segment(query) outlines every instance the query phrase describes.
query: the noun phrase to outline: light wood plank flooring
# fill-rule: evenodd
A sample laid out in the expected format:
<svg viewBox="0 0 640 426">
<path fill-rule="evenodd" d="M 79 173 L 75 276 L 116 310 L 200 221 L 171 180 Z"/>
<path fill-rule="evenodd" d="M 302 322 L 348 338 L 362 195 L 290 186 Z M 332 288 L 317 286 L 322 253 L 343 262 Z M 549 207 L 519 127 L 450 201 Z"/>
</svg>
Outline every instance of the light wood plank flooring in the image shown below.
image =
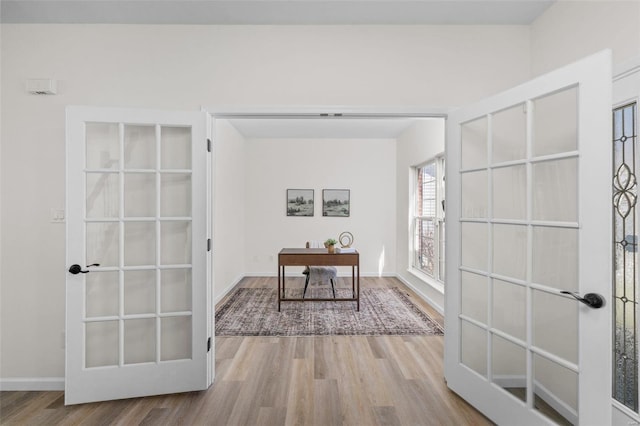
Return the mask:
<svg viewBox="0 0 640 426">
<path fill-rule="evenodd" d="M 0 423 L 22 425 L 315 425 L 323 426 L 336 425 L 490 425 L 489 421 L 455 394 L 448 390 L 443 378 L 443 338 L 436 336 L 317 336 L 313 337 L 216 337 L 216 379 L 214 385 L 206 391 L 64 407 L 63 392 L 0 392 Z M 362 287 L 397 286 L 405 289 L 412 299 L 437 321 L 443 321 L 440 316 L 395 278 L 361 278 Z M 249 287 L 276 286 L 276 278 L 246 278 L 238 286 Z M 346 280 L 339 279 L 338 286 L 351 286 Z"/>
</svg>

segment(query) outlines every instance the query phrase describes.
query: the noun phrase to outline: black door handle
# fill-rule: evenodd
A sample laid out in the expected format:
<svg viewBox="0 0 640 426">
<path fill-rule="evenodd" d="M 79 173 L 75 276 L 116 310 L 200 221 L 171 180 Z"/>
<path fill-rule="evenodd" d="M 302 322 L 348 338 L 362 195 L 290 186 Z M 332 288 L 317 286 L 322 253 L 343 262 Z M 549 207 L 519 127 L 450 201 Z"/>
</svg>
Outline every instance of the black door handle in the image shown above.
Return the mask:
<svg viewBox="0 0 640 426">
<path fill-rule="evenodd" d="M 572 292 L 566 291 L 561 291 L 562 294 L 566 294 L 571 296 L 578 301 L 583 303 L 588 306 L 595 309 L 601 308 L 605 303 L 604 297 L 598 294 L 594 293 L 588 293 L 583 297 L 581 297 L 577 294 Z"/>
<path fill-rule="evenodd" d="M 87 270 L 82 270 L 82 268 L 81 266 L 77 264 L 72 264 L 68 271 L 70 272 L 70 273 L 75 275 L 79 273 L 88 273 L 91 271 Z M 86 266 L 89 267 L 96 266 L 100 266 L 100 265 L 96 263 L 97 264 L 93 264 Z"/>
</svg>

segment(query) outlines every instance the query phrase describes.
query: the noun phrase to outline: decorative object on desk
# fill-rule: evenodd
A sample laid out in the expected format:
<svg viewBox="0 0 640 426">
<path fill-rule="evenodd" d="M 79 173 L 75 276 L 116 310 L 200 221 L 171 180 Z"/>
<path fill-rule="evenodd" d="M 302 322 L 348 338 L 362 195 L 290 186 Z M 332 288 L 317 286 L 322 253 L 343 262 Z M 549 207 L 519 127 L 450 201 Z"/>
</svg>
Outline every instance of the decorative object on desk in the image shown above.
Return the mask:
<svg viewBox="0 0 640 426">
<path fill-rule="evenodd" d="M 354 239 L 352 234 L 349 232 L 344 232 L 340 233 L 338 240 L 341 244 L 341 248 L 347 248 L 351 247 L 352 244 Z"/>
<path fill-rule="evenodd" d="M 336 253 L 355 253 L 358 251 L 353 247 L 336 247 L 335 250 Z"/>
<path fill-rule="evenodd" d="M 275 308 L 277 297 L 275 277 L 271 288 L 238 288 L 216 312 L 215 319 L 216 336 L 301 336 L 324 335 L 443 335 L 443 328 L 425 313 L 412 303 L 405 291 L 397 287 L 367 288 L 361 290 L 361 310 L 356 313 L 352 303 L 318 302 L 300 302 L 284 304 L 280 313 Z M 313 288 L 311 296 L 329 296 L 332 289 L 326 288 Z M 350 297 L 351 288 L 336 287 L 337 297 Z M 302 297 L 302 278 L 299 285 L 286 291 L 298 292 L 290 296 Z"/>
<path fill-rule="evenodd" d="M 332 238 L 328 238 L 324 243 L 325 248 L 327 248 L 329 254 L 330 253 L 334 253 L 335 251 L 335 244 L 337 244 L 337 240 L 336 240 Z"/>
<path fill-rule="evenodd" d="M 287 189 L 287 216 L 314 216 L 314 189 Z"/>
<path fill-rule="evenodd" d="M 350 190 L 342 189 L 323 189 L 323 216 L 332 217 L 350 217 Z"/>
</svg>

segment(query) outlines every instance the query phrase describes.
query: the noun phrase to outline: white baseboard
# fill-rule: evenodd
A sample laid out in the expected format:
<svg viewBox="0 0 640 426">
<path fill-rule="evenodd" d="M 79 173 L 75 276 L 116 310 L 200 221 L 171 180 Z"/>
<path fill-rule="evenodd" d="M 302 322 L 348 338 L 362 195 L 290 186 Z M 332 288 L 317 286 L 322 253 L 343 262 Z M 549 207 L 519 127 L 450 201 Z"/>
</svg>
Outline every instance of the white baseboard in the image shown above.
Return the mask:
<svg viewBox="0 0 640 426">
<path fill-rule="evenodd" d="M 238 277 L 235 280 L 221 292 L 221 294 L 217 295 L 216 296 L 214 300 L 214 305 L 218 304 L 223 298 L 233 290 L 236 286 L 246 275 L 242 275 Z"/>
<path fill-rule="evenodd" d="M 52 377 L 50 378 L 0 378 L 0 391 L 63 391 L 65 386 L 65 381 L 64 377 Z"/>
<path fill-rule="evenodd" d="M 401 276 L 397 274 L 391 275 L 396 278 L 404 284 L 411 289 L 422 299 L 427 303 L 434 309 L 439 313 L 444 316 L 444 308 L 415 286 Z"/>
</svg>

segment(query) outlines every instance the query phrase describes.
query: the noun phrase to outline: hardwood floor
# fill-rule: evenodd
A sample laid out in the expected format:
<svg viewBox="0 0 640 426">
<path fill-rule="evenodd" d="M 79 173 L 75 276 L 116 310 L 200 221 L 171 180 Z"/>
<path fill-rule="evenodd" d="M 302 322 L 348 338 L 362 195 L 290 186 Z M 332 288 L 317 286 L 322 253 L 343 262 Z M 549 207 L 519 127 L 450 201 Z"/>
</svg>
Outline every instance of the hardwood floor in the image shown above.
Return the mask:
<svg viewBox="0 0 640 426">
<path fill-rule="evenodd" d="M 0 424 L 13 425 L 315 425 L 457 425 L 490 425 L 489 421 L 455 394 L 448 390 L 443 378 L 443 338 L 436 336 L 315 336 L 311 337 L 216 337 L 216 379 L 214 385 L 207 391 L 88 404 L 64 407 L 63 392 L 0 392 Z M 418 298 L 398 280 L 386 278 L 361 278 L 362 287 L 393 286 L 405 288 L 411 299 L 439 322 L 443 318 Z M 246 278 L 238 286 L 249 287 L 276 286 L 276 278 Z M 339 278 L 338 285 L 350 286 Z"/>
</svg>

